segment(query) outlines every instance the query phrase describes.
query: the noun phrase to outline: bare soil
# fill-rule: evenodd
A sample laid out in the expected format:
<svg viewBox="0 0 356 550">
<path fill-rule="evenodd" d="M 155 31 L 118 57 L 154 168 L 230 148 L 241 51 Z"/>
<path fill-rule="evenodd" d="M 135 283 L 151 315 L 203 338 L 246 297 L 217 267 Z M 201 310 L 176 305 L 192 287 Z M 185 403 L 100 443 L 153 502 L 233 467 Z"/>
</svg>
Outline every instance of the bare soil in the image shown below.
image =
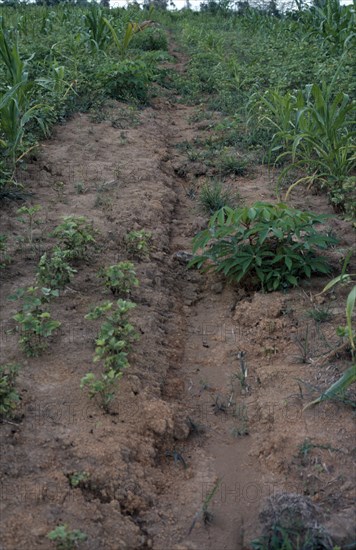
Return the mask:
<svg viewBox="0 0 356 550">
<path fill-rule="evenodd" d="M 151 99 L 150 106 L 138 111 L 124 104 L 110 102 L 97 123 L 90 114 L 79 114 L 57 129 L 18 176 L 30 194 L 29 203 L 42 205 L 32 245 L 18 239 L 27 235 L 15 212 L 20 204 L 10 201 L 3 205 L 0 232 L 9 235 L 12 263 L 1 271 L 1 362 L 18 362 L 24 366 L 17 381 L 22 400 L 15 419 L 1 423 L 2 536 L 1 550 L 49 549 L 53 547 L 45 535 L 61 523 L 88 534 L 81 547 L 90 549 L 231 550 L 250 548 L 250 541 L 261 534 L 259 514 L 267 498 L 282 492 L 308 496 L 322 509 L 322 522 L 336 544 L 345 545 L 354 541 L 353 520 L 355 457 L 353 410 L 344 401 L 323 403 L 302 413 L 303 406 L 340 377 L 350 360 L 348 351 L 333 352 L 341 343 L 335 332 L 337 325 L 344 325 L 347 288 L 341 288 L 325 298 L 317 295 L 329 279 L 319 277 L 306 282 L 298 289 L 267 294 L 229 285 L 222 278 L 187 269 L 184 252 L 191 251 L 191 239 L 208 221 L 199 209 L 196 193 L 205 180 L 206 170 L 188 159 L 176 144 L 209 134 L 209 125 L 195 117 L 196 108 L 181 103 L 166 91 Z M 100 268 L 128 258 L 123 236 L 130 230 L 143 228 L 154 234 L 150 258 L 135 261 L 140 284 L 131 297 L 138 304 L 131 318 L 140 334 L 109 415 L 78 388 L 83 375 L 94 368 L 92 360 L 98 323 L 83 319 L 90 307 L 110 298 L 97 275 Z M 52 315 L 62 323 L 61 330 L 41 357 L 29 360 L 19 351 L 13 318 L 17 304 L 6 299 L 18 288 L 33 285 L 39 256 L 55 244 L 49 234 L 65 215 L 85 215 L 98 231 L 98 249 L 87 262 L 78 263 L 76 278 L 51 305 Z M 246 202 L 274 199 L 273 175 L 259 165 L 245 178 L 230 178 L 229 183 Z M 329 224 L 342 241 L 329 255 L 337 274 L 346 251 L 355 244 L 351 224 L 335 216 Z M 332 214 L 325 197 L 298 190 L 292 200 L 294 206 Z M 218 489 L 208 508 L 214 515 L 211 526 L 203 525 L 201 510 L 205 499 L 218 482 Z M 308 309 L 328 305 L 331 319 L 321 324 L 308 317 Z M 87 472 L 87 480 L 72 489 L 68 477 L 76 472 Z M 186 59 L 174 51 L 177 70 L 183 71 Z M 241 361 L 247 369 L 246 383 L 241 383 Z"/>
</svg>

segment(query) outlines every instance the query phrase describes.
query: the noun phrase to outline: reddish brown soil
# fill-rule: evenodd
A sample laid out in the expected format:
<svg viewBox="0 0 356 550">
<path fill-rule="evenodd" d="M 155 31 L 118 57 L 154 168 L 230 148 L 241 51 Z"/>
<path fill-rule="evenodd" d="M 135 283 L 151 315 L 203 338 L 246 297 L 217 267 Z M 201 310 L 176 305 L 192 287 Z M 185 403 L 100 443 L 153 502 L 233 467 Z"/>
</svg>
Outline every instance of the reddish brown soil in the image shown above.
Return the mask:
<svg viewBox="0 0 356 550">
<path fill-rule="evenodd" d="M 17 381 L 22 400 L 16 418 L 1 424 L 2 533 L 1 550 L 50 549 L 46 534 L 63 522 L 88 534 L 88 540 L 81 547 L 90 549 L 235 550 L 249 547 L 249 542 L 260 534 L 259 511 L 266 497 L 284 491 L 310 496 L 322 508 L 336 541 L 352 541 L 352 516 L 354 465 L 354 427 L 351 409 L 342 402 L 325 403 L 302 414 L 302 407 L 339 377 L 349 363 L 349 354 L 329 355 L 340 343 L 334 329 L 344 323 L 346 288 L 337 289 L 331 296 L 315 298 L 329 279 L 317 278 L 285 293 L 264 294 L 230 286 L 216 276 L 189 271 L 177 251 L 190 251 L 192 238 L 208 221 L 189 192 L 193 185 L 197 191 L 204 179 L 175 145 L 210 131 L 200 122 L 192 122 L 196 108 L 179 104 L 167 95 L 154 98 L 149 107 L 135 113 L 123 104 L 110 104 L 104 121 L 97 123 L 81 113 L 54 131 L 52 139 L 42 144 L 37 155 L 18 176 L 31 194 L 30 203 L 42 205 L 33 245 L 18 243 L 17 237 L 25 235 L 25 228 L 16 218 L 17 203 L 3 204 L 0 232 L 8 235 L 13 262 L 1 272 L 2 329 L 1 362 L 20 362 L 24 367 Z M 153 232 L 153 245 L 149 259 L 135 262 L 140 284 L 131 297 L 138 305 L 131 318 L 141 334 L 109 415 L 79 389 L 80 380 L 92 367 L 94 340 L 99 324 L 83 319 L 91 306 L 110 298 L 97 275 L 99 269 L 128 257 L 122 239 L 129 230 L 144 228 Z M 99 250 L 86 262 L 78 263 L 76 277 L 51 306 L 52 316 L 62 322 L 61 333 L 53 338 L 49 349 L 39 358 L 27 360 L 19 350 L 12 317 L 17 305 L 6 298 L 19 287 L 33 285 L 38 257 L 54 245 L 49 233 L 65 214 L 85 215 L 98 231 Z M 256 167 L 253 176 L 229 180 L 246 202 L 274 198 L 274 183 L 263 167 Z M 350 224 L 337 217 L 329 222 L 341 240 L 340 247 L 331 254 L 336 273 L 354 238 Z M 326 212 L 332 212 L 323 196 L 299 192 L 292 201 L 295 206 Z M 221 482 L 209 508 L 214 514 L 213 525 L 205 527 L 198 512 L 217 480 Z M 306 313 L 323 300 L 330 305 L 331 321 L 317 325 Z M 71 488 L 67 477 L 74 472 L 88 472 L 88 481 L 78 488 Z M 308 325 L 310 338 L 306 363 L 301 363 L 298 344 L 305 336 Z M 246 386 L 241 388 L 239 352 L 244 352 L 248 373 Z M 305 451 L 308 439 L 314 446 Z"/>
</svg>

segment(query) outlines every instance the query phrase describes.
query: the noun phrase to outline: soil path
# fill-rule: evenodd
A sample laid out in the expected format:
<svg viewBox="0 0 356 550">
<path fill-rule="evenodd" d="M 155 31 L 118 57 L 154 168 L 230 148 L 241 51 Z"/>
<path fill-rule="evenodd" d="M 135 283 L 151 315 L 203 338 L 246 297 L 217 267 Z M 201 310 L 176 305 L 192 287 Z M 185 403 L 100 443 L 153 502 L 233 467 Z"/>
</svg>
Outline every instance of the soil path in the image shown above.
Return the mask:
<svg viewBox="0 0 356 550">
<path fill-rule="evenodd" d="M 305 309 L 311 306 L 308 292 L 295 291 L 265 295 L 227 286 L 223 280 L 186 269 L 186 254 L 191 248 L 191 238 L 206 224 L 192 190 L 199 190 L 203 168 L 187 160 L 176 145 L 205 133 L 207 125 L 195 120 L 195 108 L 179 103 L 179 98 L 160 93 L 141 113 L 115 101 L 94 117 L 80 114 L 56 129 L 53 138 L 42 145 L 37 157 L 18 175 L 32 194 L 31 203 L 43 205 L 32 244 L 25 241 L 25 228 L 16 218 L 16 204 L 6 205 L 0 231 L 11 235 L 12 264 L 2 272 L 2 333 L 1 361 L 22 363 L 23 369 L 19 379 L 22 401 L 19 416 L 1 426 L 3 550 L 51 549 L 45 535 L 59 523 L 82 529 L 89 536 L 82 548 L 117 550 L 147 548 L 158 550 L 242 550 L 259 532 L 258 515 L 262 500 L 280 490 L 309 495 L 336 513 L 350 509 L 352 485 L 347 485 L 352 467 L 352 421 L 344 405 L 326 404 L 319 413 L 300 414 L 309 390 L 302 396 L 295 378 L 304 378 L 316 384 L 328 384 L 340 374 L 334 366 L 320 375 L 310 363 L 300 364 L 296 337 L 302 340 L 305 327 Z M 130 296 L 138 304 L 132 319 L 140 335 L 109 416 L 79 390 L 80 378 L 92 369 L 93 342 L 100 324 L 84 321 L 84 315 L 102 300 L 111 299 L 96 275 L 100 268 L 128 258 L 123 238 L 128 231 L 142 228 L 153 232 L 150 258 L 134 258 L 140 285 Z M 17 307 L 5 299 L 19 287 L 33 285 L 38 257 L 54 245 L 49 232 L 68 214 L 87 216 L 98 231 L 98 250 L 85 262 L 76 264 L 77 276 L 52 306 L 52 316 L 62 322 L 61 334 L 54 338 L 49 349 L 42 357 L 25 359 L 18 348 L 12 317 Z M 231 181 L 245 199 L 255 200 L 272 196 L 265 170 L 257 169 L 253 177 Z M 307 350 L 311 357 L 320 356 L 335 339 L 335 326 L 327 323 L 321 332 L 313 326 L 313 348 Z M 212 525 L 204 526 L 201 508 L 213 489 L 217 488 L 207 510 L 214 515 Z M 343 296 L 334 310 L 335 322 L 343 322 Z M 176 71 L 184 71 L 185 57 L 174 50 Z M 342 222 L 335 221 L 335 230 L 344 231 L 345 247 L 350 239 Z M 298 451 L 307 440 L 314 444 L 303 454 Z M 329 208 L 320 198 L 312 198 L 323 209 Z"/>
</svg>

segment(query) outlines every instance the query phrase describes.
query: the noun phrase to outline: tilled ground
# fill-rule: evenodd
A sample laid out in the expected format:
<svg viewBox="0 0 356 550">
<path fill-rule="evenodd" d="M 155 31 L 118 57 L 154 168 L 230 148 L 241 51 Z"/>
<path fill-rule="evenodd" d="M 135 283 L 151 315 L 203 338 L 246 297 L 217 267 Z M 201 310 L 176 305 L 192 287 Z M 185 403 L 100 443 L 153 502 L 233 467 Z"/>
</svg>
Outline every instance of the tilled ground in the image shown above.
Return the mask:
<svg viewBox="0 0 356 550">
<path fill-rule="evenodd" d="M 249 541 L 260 534 L 258 515 L 266 497 L 283 492 L 309 496 L 324 509 L 329 531 L 341 545 L 352 540 L 352 476 L 354 472 L 353 423 L 350 409 L 343 403 L 329 403 L 302 413 L 303 405 L 338 378 L 348 360 L 347 354 L 322 362 L 326 353 L 339 345 L 334 328 L 344 322 L 345 288 L 336 292 L 330 305 L 331 321 L 320 326 L 305 314 L 328 279 L 317 279 L 296 290 L 268 295 L 227 285 L 223 279 L 186 269 L 186 254 L 191 248 L 191 239 L 208 221 L 198 208 L 192 187 L 198 192 L 207 170 L 188 160 L 176 145 L 210 131 L 194 120 L 194 109 L 159 96 L 139 113 L 124 105 L 112 103 L 99 124 L 86 115 L 78 115 L 57 129 L 20 176 L 34 203 L 42 206 L 32 245 L 18 241 L 25 228 L 16 218 L 17 203 L 5 204 L 0 232 L 10 235 L 13 263 L 2 271 L 2 362 L 19 362 L 24 366 L 18 381 L 22 399 L 17 417 L 2 424 L 2 549 L 9 550 L 52 548 L 45 535 L 61 523 L 88 534 L 84 549 L 215 549 L 235 550 L 249 547 Z M 100 324 L 83 319 L 91 306 L 110 298 L 97 275 L 100 268 L 128 258 L 123 236 L 130 230 L 143 228 L 153 233 L 150 258 L 135 261 L 140 284 L 130 298 L 138 304 L 131 318 L 140 334 L 109 415 L 79 389 L 80 378 L 93 367 L 94 339 Z M 54 243 L 48 235 L 65 214 L 85 215 L 98 231 L 98 249 L 87 262 L 78 263 L 76 278 L 51 305 L 53 317 L 62 323 L 47 352 L 37 359 L 25 359 L 18 348 L 12 319 L 17 304 L 6 300 L 19 287 L 33 285 L 38 257 Z M 256 168 L 249 178 L 231 178 L 230 184 L 248 201 L 272 199 L 274 189 L 264 168 Z M 295 205 L 329 212 L 323 197 L 302 195 L 294 199 Z M 354 238 L 347 223 L 337 219 L 331 221 L 345 251 Z M 218 489 L 208 509 L 215 514 L 212 526 L 203 526 L 201 511 L 204 501 L 218 483 Z M 87 477 L 76 488 L 70 487 L 69 476 L 85 472 Z M 242 365 L 248 369 L 245 383 L 241 379 Z M 308 339 L 305 364 L 300 358 Z M 337 269 L 337 250 L 333 260 Z"/>
</svg>

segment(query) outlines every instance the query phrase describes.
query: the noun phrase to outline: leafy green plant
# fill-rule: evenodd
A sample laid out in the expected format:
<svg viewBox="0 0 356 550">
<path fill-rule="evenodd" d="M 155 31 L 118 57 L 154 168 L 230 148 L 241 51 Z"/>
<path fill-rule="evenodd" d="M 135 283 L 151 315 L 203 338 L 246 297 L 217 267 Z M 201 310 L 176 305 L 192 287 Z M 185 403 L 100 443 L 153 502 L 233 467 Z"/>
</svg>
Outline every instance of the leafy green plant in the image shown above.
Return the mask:
<svg viewBox="0 0 356 550">
<path fill-rule="evenodd" d="M 104 317 L 106 317 L 100 329 L 98 337 L 96 340 L 96 346 L 94 358 L 94 362 L 103 361 L 105 373 L 112 370 L 116 373 L 121 371 L 129 366 L 128 359 L 128 353 L 132 342 L 138 338 L 138 336 L 132 324 L 130 324 L 127 317 L 129 312 L 135 307 L 134 303 L 120 299 L 115 303 L 107 301 L 101 305 L 94 308 L 85 318 L 89 320 L 95 320 Z"/>
<path fill-rule="evenodd" d="M 195 256 L 189 263 L 190 267 L 203 267 L 224 273 L 228 278 L 236 282 L 246 281 L 267 291 L 271 291 L 290 286 L 297 286 L 301 277 L 310 277 L 314 273 L 329 273 L 329 268 L 325 259 L 315 253 L 320 249 L 324 249 L 337 242 L 334 237 L 317 232 L 315 226 L 325 221 L 325 216 L 293 209 L 282 203 L 274 205 L 266 203 L 258 202 L 249 207 L 233 209 L 226 206 L 211 217 L 208 229 L 201 232 L 193 239 L 193 252 Z M 196 254 L 202 248 L 202 254 Z"/>
<path fill-rule="evenodd" d="M 140 281 L 136 278 L 136 274 L 133 263 L 127 261 L 123 261 L 102 270 L 100 274 L 104 280 L 105 286 L 109 288 L 114 295 L 122 294 L 123 295 L 129 295 L 131 292 L 133 287 L 137 287 Z"/>
<path fill-rule="evenodd" d="M 48 533 L 47 536 L 50 541 L 54 542 L 58 550 L 72 550 L 77 547 L 79 542 L 87 540 L 87 535 L 83 532 L 79 530 L 71 530 L 67 525 L 63 524 L 56 527 L 56 528 Z"/>
<path fill-rule="evenodd" d="M 36 120 L 44 132 L 46 131 L 45 125 L 43 119 L 38 114 L 39 109 L 44 106 L 38 104 L 30 105 L 28 98 L 28 92 L 33 84 L 29 81 L 27 66 L 33 55 L 27 61 L 23 61 L 20 56 L 17 35 L 13 33 L 14 39 L 12 42 L 8 32 L 5 31 L 4 27 L 0 27 L 0 59 L 4 64 L 7 70 L 9 88 L 0 98 L 0 145 L 5 148 L 7 155 L 11 160 L 13 170 L 17 161 L 16 156 L 23 139 L 26 125 L 33 120 Z M 20 157 L 21 158 L 27 151 L 25 150 Z"/>
<path fill-rule="evenodd" d="M 201 189 L 199 196 L 199 201 L 202 208 L 205 213 L 212 215 L 223 207 L 228 206 L 232 208 L 236 205 L 237 201 L 237 197 L 236 193 L 233 193 L 230 188 L 224 186 L 223 182 L 218 181 L 214 180 L 211 182 L 206 182 Z"/>
<path fill-rule="evenodd" d="M 343 392 L 352 384 L 356 382 L 356 357 L 355 332 L 352 325 L 353 321 L 353 316 L 356 300 L 356 285 L 354 285 L 348 295 L 346 302 L 346 326 L 342 327 L 338 327 L 337 332 L 341 337 L 347 337 L 350 343 L 352 362 L 352 366 L 347 369 L 343 374 L 340 379 L 333 384 L 315 400 L 307 404 L 303 410 L 320 403 L 325 400 L 334 398 L 339 394 Z M 355 274 L 347 274 L 346 269 L 351 257 L 351 253 L 349 253 L 346 258 L 343 266 L 342 273 L 337 277 L 331 280 L 325 287 L 322 292 L 323 293 L 328 291 L 338 284 L 345 284 L 352 283 L 352 280 Z"/>
<path fill-rule="evenodd" d="M 17 210 L 17 214 L 21 216 L 18 219 L 19 221 L 27 226 L 27 241 L 32 244 L 33 241 L 33 234 L 34 226 L 39 224 L 40 220 L 36 219 L 37 217 L 37 213 L 43 208 L 39 205 L 32 206 L 24 206 Z"/>
<path fill-rule="evenodd" d="M 91 223 L 89 223 L 85 217 L 65 216 L 62 223 L 55 228 L 51 235 L 59 239 L 61 245 L 66 252 L 68 259 L 83 259 L 87 257 L 91 248 L 95 245 L 95 231 Z"/>
<path fill-rule="evenodd" d="M 157 28 L 149 28 L 144 31 L 146 32 L 136 33 L 134 38 L 133 45 L 134 47 L 147 51 L 164 50 L 165 52 L 168 48 L 167 34 L 161 29 Z"/>
<path fill-rule="evenodd" d="M 126 246 L 128 253 L 138 258 L 144 258 L 148 257 L 150 249 L 150 242 L 152 237 L 152 233 L 143 229 L 141 230 L 133 230 L 126 234 L 125 238 Z"/>
<path fill-rule="evenodd" d="M 149 84 L 153 77 L 152 69 L 148 63 L 140 59 L 135 60 L 127 59 L 123 59 L 119 63 L 111 64 L 108 68 L 103 67 L 103 71 L 98 75 L 101 82 L 101 86 L 105 89 L 107 95 L 112 98 L 120 100 L 124 100 L 135 99 L 142 103 L 146 103 L 148 96 Z"/>
<path fill-rule="evenodd" d="M 109 31 L 107 23 L 100 8 L 95 5 L 91 7 L 88 13 L 85 14 L 84 19 L 86 25 L 88 29 L 88 36 L 90 43 L 96 50 L 100 50 L 104 49 L 107 43 L 109 36 Z"/>
<path fill-rule="evenodd" d="M 0 366 L 0 416 L 7 417 L 12 415 L 20 400 L 19 395 L 15 388 L 15 382 L 21 367 L 16 364 L 4 364 Z"/>
<path fill-rule="evenodd" d="M 90 399 L 99 399 L 101 405 L 106 413 L 110 413 L 110 404 L 114 398 L 119 385 L 119 381 L 122 376 L 122 372 L 115 372 L 112 368 L 106 372 L 101 373 L 99 378 L 95 373 L 89 372 L 81 379 L 80 388 L 82 389 L 87 389 L 88 393 Z"/>
<path fill-rule="evenodd" d="M 78 471 L 68 475 L 69 483 L 72 488 L 76 488 L 84 484 L 88 480 L 90 476 L 88 472 L 82 471 Z"/>
<path fill-rule="evenodd" d="M 68 251 L 62 249 L 56 246 L 49 257 L 46 253 L 41 256 L 38 266 L 36 275 L 38 284 L 53 289 L 58 289 L 63 288 L 68 284 L 69 284 L 76 272 L 67 261 L 68 257 Z"/>
<path fill-rule="evenodd" d="M 17 329 L 20 334 L 20 345 L 25 354 L 30 357 L 38 357 L 48 346 L 48 338 L 52 336 L 56 329 L 58 329 L 61 323 L 52 319 L 50 314 L 44 307 L 52 298 L 58 296 L 58 291 L 45 288 L 29 287 L 25 289 L 20 289 L 13 295 L 8 298 L 13 301 L 22 299 L 22 308 L 12 317 L 18 324 Z"/>
</svg>

